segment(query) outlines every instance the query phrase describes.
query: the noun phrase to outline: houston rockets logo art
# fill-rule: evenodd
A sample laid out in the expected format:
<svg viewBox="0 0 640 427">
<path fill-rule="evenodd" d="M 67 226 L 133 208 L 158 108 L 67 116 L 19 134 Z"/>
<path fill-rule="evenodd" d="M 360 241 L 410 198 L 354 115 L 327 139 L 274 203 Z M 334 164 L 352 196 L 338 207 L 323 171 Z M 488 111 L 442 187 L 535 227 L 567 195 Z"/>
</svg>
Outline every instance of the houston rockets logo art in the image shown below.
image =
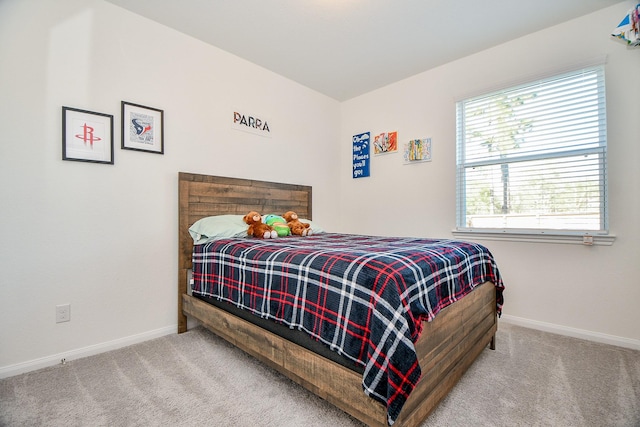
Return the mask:
<svg viewBox="0 0 640 427">
<path fill-rule="evenodd" d="M 81 127 L 83 133 L 75 134 L 75 138 L 82 140 L 85 145 L 89 144 L 90 147 L 93 148 L 94 142 L 102 141 L 100 137 L 94 135 L 95 129 L 89 125 L 85 122 Z"/>
<path fill-rule="evenodd" d="M 71 160 L 113 164 L 113 116 L 111 115 L 84 110 L 63 106 L 62 111 L 63 126 L 62 127 L 62 160 Z"/>
</svg>

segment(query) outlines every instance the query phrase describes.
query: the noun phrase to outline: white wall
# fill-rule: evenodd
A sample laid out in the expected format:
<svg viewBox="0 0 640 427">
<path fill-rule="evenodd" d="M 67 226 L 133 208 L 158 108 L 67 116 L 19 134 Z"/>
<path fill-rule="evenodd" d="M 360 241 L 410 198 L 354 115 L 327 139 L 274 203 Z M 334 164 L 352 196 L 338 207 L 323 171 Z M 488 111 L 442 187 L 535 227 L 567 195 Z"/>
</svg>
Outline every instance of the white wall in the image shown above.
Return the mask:
<svg viewBox="0 0 640 427">
<path fill-rule="evenodd" d="M 640 349 L 640 222 L 637 217 L 640 210 L 640 78 L 640 48 L 631 49 L 608 35 L 635 2 L 626 1 L 592 14 L 467 57 L 342 103 L 341 158 L 340 180 L 343 212 L 342 231 L 451 238 L 455 223 L 455 102 L 466 96 L 476 95 L 589 61 L 606 54 L 607 111 L 608 115 L 610 232 L 618 237 L 612 247 L 502 241 L 482 241 L 494 252 L 506 284 L 504 320 Z M 400 143 L 417 138 L 432 137 L 433 162 L 403 166 L 400 153 L 372 157 L 370 178 L 351 179 L 351 136 L 367 131 L 373 135 L 397 130 Z"/>
<path fill-rule="evenodd" d="M 2 0 L 0 6 L 0 377 L 52 363 L 59 356 L 81 355 L 176 331 L 177 231 L 177 174 L 181 171 L 313 185 L 314 219 L 332 228 L 338 172 L 339 103 L 331 99 L 227 53 L 100 0 Z M 61 161 L 61 109 L 62 105 L 115 115 L 115 165 Z M 165 155 L 120 150 L 120 102 L 124 100 L 165 110 Z M 231 129 L 231 118 L 235 108 L 268 118 L 272 136 L 268 139 Z M 71 322 L 55 324 L 55 305 L 71 303 Z"/>
</svg>

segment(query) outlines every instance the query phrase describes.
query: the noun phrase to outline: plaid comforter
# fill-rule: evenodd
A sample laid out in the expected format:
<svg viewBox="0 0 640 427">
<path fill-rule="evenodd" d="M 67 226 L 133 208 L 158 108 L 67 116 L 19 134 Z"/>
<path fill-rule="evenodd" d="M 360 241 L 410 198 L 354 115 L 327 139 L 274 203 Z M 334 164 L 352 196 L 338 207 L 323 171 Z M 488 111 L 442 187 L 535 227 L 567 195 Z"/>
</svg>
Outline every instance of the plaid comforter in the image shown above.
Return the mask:
<svg viewBox="0 0 640 427">
<path fill-rule="evenodd" d="M 491 280 L 496 286 L 499 312 L 502 306 L 502 281 L 491 253 L 482 245 L 462 241 L 379 237 L 327 233 L 304 237 L 290 237 L 274 239 L 224 239 L 194 246 L 193 259 L 194 294 L 217 298 L 258 315 L 304 331 L 327 345 L 333 350 L 364 367 L 363 387 L 366 394 L 386 405 L 390 426 L 396 420 L 404 403 L 422 375 L 413 344 L 421 333 L 422 320 L 430 321 L 442 309 L 473 290 L 475 286 Z"/>
</svg>

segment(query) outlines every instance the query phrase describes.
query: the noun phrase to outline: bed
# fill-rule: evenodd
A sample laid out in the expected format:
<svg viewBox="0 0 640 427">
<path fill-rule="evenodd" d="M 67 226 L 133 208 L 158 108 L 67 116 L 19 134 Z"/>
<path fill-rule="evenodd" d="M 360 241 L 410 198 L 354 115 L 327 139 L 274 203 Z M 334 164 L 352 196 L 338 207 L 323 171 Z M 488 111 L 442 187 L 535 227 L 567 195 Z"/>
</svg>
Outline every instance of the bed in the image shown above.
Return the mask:
<svg viewBox="0 0 640 427">
<path fill-rule="evenodd" d="M 319 338 L 292 338 L 271 327 L 256 322 L 261 316 L 241 315 L 229 309 L 232 304 L 215 304 L 215 298 L 208 299 L 191 294 L 188 281 L 193 271 L 202 277 L 200 245 L 195 250 L 189 227 L 202 218 L 220 215 L 243 215 L 253 210 L 263 213 L 278 213 L 293 209 L 302 218 L 312 219 L 312 189 L 308 186 L 184 173 L 179 174 L 179 225 L 178 333 L 187 331 L 187 316 L 191 316 L 213 332 L 364 423 L 373 426 L 415 426 L 421 424 L 486 347 L 494 348 L 498 313 L 502 303 L 502 284 L 496 269 L 491 280 L 474 283 L 463 298 L 454 297 L 455 302 L 436 310 L 437 316 L 422 316 L 417 328 L 407 331 L 411 339 L 409 357 L 394 347 L 398 357 L 381 359 L 364 367 L 354 363 L 348 351 L 325 351 L 328 345 L 318 344 Z M 383 405 L 376 393 L 387 383 L 377 384 L 365 394 L 367 374 L 379 378 L 377 371 L 371 375 L 371 366 L 402 364 L 414 357 L 418 368 L 418 378 L 410 372 L 405 376 L 413 381 L 407 388 L 399 387 L 387 401 L 401 402 L 393 408 Z M 311 238 L 289 237 L 270 242 L 258 239 L 243 239 L 242 245 L 261 245 L 259 250 L 243 247 L 241 251 L 263 252 L 275 244 L 279 254 L 297 241 L 309 247 L 325 245 L 327 240 L 342 238 L 329 232 L 326 236 L 315 235 Z M 226 240 L 206 246 L 228 246 Z M 364 236 L 344 236 L 353 239 L 366 239 Z M 407 343 L 406 337 L 400 337 L 396 342 Z"/>
</svg>

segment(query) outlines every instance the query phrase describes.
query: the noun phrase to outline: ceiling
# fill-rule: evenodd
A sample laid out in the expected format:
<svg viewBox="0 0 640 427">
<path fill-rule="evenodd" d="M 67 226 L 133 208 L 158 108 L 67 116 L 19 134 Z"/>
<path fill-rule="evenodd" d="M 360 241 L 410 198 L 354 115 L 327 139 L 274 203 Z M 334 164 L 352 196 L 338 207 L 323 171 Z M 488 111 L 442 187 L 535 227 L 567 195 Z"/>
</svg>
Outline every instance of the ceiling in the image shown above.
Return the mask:
<svg viewBox="0 0 640 427">
<path fill-rule="evenodd" d="M 473 53 L 620 2 L 618 0 L 396 0 L 106 0 L 112 3 L 196 38 L 288 78 L 337 100 L 343 101 Z M 612 30 L 618 22 L 611 22 Z"/>
</svg>

